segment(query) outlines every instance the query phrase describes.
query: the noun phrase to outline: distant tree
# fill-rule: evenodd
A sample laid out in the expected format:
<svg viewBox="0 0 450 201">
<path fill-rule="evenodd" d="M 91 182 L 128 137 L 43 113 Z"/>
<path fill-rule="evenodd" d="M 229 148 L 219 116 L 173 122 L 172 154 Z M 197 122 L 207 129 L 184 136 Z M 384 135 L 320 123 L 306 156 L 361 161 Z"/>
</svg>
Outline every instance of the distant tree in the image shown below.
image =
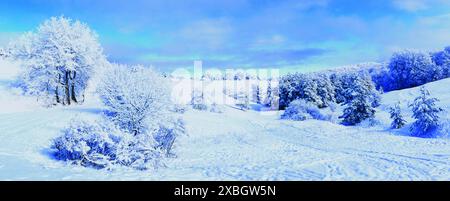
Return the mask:
<svg viewBox="0 0 450 201">
<path fill-rule="evenodd" d="M 436 103 L 440 101 L 436 98 L 430 98 L 430 92 L 424 87 L 420 87 L 420 94 L 414 101 L 410 106 L 413 112 L 413 118 L 416 119 L 411 128 L 412 134 L 418 136 L 424 136 L 434 129 L 439 126 L 439 113 L 443 111 L 443 109 L 437 106 L 436 107 Z"/>
<path fill-rule="evenodd" d="M 271 82 L 273 81 L 270 79 L 269 78 L 268 83 L 266 97 L 266 101 L 265 101 L 267 106 L 270 106 L 268 107 L 272 106 L 273 93 L 272 84 Z"/>
<path fill-rule="evenodd" d="M 403 117 L 401 113 L 400 104 L 400 102 L 389 108 L 390 117 L 392 120 L 391 127 L 394 129 L 398 129 L 403 127 L 406 123 L 406 122 Z"/>
<path fill-rule="evenodd" d="M 35 33 L 28 33 L 24 35 L 10 47 L 12 57 L 23 61 L 25 68 L 25 72 L 22 78 L 23 87 L 27 93 L 43 96 L 55 104 L 59 104 L 67 105 L 80 102 L 80 97 L 84 97 L 84 92 L 95 69 L 106 65 L 106 61 L 96 35 L 86 24 L 63 17 L 52 17 L 39 26 Z"/>
<path fill-rule="evenodd" d="M 420 52 L 406 50 L 406 51 L 397 52 L 392 56 L 390 60 L 389 67 L 390 72 L 397 84 L 397 89 L 409 88 L 421 85 L 438 79 L 442 76 L 441 74 L 441 70 L 433 63 L 429 54 Z"/>
<path fill-rule="evenodd" d="M 242 110 L 246 110 L 250 109 L 249 98 L 247 93 L 243 92 L 239 92 L 237 95 L 236 100 L 237 101 L 236 105 Z"/>
<path fill-rule="evenodd" d="M 432 54 L 432 59 L 435 64 L 442 69 L 442 78 L 445 78 L 450 77 L 450 46 L 448 47 L 447 47 L 442 51 L 437 52 Z"/>
<path fill-rule="evenodd" d="M 7 52 L 2 48 L 0 48 L 0 58 L 6 58 L 7 56 Z"/>
<path fill-rule="evenodd" d="M 255 88 L 256 92 L 255 91 L 256 100 L 257 104 L 261 104 L 261 98 L 260 85 L 261 84 L 257 83 Z"/>
</svg>

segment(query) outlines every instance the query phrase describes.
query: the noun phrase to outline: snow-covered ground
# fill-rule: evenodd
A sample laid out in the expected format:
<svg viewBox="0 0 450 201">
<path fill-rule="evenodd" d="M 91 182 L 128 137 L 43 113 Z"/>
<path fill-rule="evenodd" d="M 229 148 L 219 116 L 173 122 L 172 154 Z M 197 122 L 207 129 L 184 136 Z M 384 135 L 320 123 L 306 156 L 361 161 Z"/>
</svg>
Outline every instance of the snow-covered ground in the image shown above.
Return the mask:
<svg viewBox="0 0 450 201">
<path fill-rule="evenodd" d="M 50 142 L 71 119 L 77 116 L 98 116 L 101 110 L 97 102 L 89 102 L 81 106 L 69 107 L 43 108 L 36 105 L 35 100 L 18 95 L 9 86 L 16 72 L 12 66 L 3 62 L 0 66 L 0 149 L 0 180 L 450 180 L 450 139 L 445 136 L 437 138 L 419 138 L 407 136 L 408 128 L 395 131 L 389 129 L 390 120 L 387 107 L 400 100 L 403 112 L 408 112 L 407 105 L 418 93 L 418 88 L 396 91 L 384 94 L 382 105 L 378 110 L 376 115 L 377 125 L 372 127 L 364 126 L 348 127 L 324 121 L 310 120 L 298 122 L 279 119 L 280 112 L 241 111 L 232 107 L 225 107 L 223 113 L 215 113 L 190 110 L 183 115 L 189 134 L 178 138 L 175 147 L 176 158 L 166 159 L 165 166 L 155 170 L 142 171 L 126 168 L 112 170 L 98 170 L 71 165 L 52 159 L 49 153 Z M 450 107 L 450 79 L 427 84 L 431 94 L 441 100 L 440 105 L 446 110 L 441 119 L 444 124 L 443 133 L 449 131 Z M 408 126 L 413 119 L 408 119 Z M 404 115 L 409 117 L 410 113 Z"/>
</svg>

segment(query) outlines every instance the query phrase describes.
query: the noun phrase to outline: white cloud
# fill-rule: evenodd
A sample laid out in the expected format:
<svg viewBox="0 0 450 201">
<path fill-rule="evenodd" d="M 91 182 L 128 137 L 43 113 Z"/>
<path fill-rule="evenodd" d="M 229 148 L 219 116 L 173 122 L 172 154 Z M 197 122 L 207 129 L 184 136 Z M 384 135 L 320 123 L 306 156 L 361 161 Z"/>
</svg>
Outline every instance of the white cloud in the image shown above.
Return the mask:
<svg viewBox="0 0 450 201">
<path fill-rule="evenodd" d="M 408 11 L 413 12 L 426 9 L 428 8 L 427 4 L 427 0 L 394 0 L 393 3 L 394 6 L 399 9 Z"/>
<path fill-rule="evenodd" d="M 450 1 L 446 0 L 393 0 L 392 2 L 394 6 L 398 9 L 407 11 L 412 12 L 414 12 L 429 9 L 429 8 L 441 5 L 450 5 Z"/>
<path fill-rule="evenodd" d="M 227 43 L 230 38 L 233 31 L 233 28 L 230 23 L 225 19 L 205 19 L 207 20 L 202 20 L 191 23 L 180 30 L 179 33 L 182 39 L 190 42 L 194 46 L 199 45 L 212 49 L 216 49 L 221 47 Z"/>
</svg>

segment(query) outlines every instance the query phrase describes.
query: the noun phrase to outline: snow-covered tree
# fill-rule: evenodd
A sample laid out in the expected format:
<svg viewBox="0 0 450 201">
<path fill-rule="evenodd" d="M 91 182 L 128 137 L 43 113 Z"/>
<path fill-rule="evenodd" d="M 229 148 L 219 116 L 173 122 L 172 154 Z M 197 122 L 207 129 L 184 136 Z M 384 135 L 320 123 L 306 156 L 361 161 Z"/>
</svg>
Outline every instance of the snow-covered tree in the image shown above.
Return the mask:
<svg viewBox="0 0 450 201">
<path fill-rule="evenodd" d="M 346 97 L 344 95 L 345 87 L 343 82 L 342 81 L 342 76 L 341 76 L 336 73 L 334 73 L 330 75 L 330 80 L 334 87 L 335 91 L 335 97 L 336 103 L 342 103 L 346 101 Z"/>
<path fill-rule="evenodd" d="M 139 66 L 127 66 L 114 64 L 109 71 L 106 72 L 104 78 L 100 84 L 98 91 L 102 101 L 108 108 L 109 117 L 123 129 L 135 135 L 143 133 L 152 133 L 159 129 L 162 123 L 167 121 L 171 116 L 170 110 L 172 105 L 170 97 L 169 82 L 160 75 L 152 70 Z"/>
<path fill-rule="evenodd" d="M 433 54 L 432 55 L 432 59 L 435 64 L 442 69 L 442 78 L 445 78 L 450 77 L 450 46 L 448 47 L 447 47 L 442 51 L 437 52 Z"/>
<path fill-rule="evenodd" d="M 392 120 L 391 126 L 393 129 L 397 129 L 401 128 L 406 124 L 406 120 L 404 120 L 402 113 L 401 115 L 400 103 L 398 103 L 393 106 L 389 108 L 390 117 Z"/>
<path fill-rule="evenodd" d="M 373 101 L 374 100 L 373 96 L 373 92 L 375 88 L 371 82 L 369 82 L 370 79 L 359 76 L 351 76 L 349 82 L 353 86 L 345 89 L 346 96 L 351 97 L 347 99 L 346 103 L 347 107 L 344 110 L 343 116 L 338 117 L 343 119 L 343 124 L 348 125 L 354 125 L 362 122 L 367 119 L 374 118 L 375 112 Z"/>
<path fill-rule="evenodd" d="M 255 86 L 255 91 L 254 89 L 255 93 L 255 99 L 257 104 L 261 104 L 262 100 L 261 102 L 261 95 L 262 97 L 261 93 L 261 89 L 259 88 L 261 88 L 259 83 L 258 82 Z"/>
<path fill-rule="evenodd" d="M 244 92 L 240 92 L 237 94 L 236 101 L 236 105 L 242 110 L 246 110 L 250 109 L 250 102 L 248 93 Z"/>
<path fill-rule="evenodd" d="M 280 91 L 280 106 L 282 110 L 285 107 L 292 101 L 298 99 L 303 99 L 316 105 L 321 108 L 327 107 L 330 102 L 336 102 L 335 87 L 328 76 L 324 74 L 309 74 L 293 73 L 282 77 L 279 87 Z"/>
<path fill-rule="evenodd" d="M 375 111 L 372 107 L 367 98 L 363 97 L 363 95 L 357 95 L 348 105 L 344 110 L 344 112 L 342 116 L 339 117 L 343 119 L 343 124 L 348 125 L 354 125 L 362 122 L 363 121 L 374 117 Z"/>
<path fill-rule="evenodd" d="M 0 49 L 0 58 L 7 58 L 9 55 L 7 51 L 5 49 L 1 48 Z"/>
<path fill-rule="evenodd" d="M 431 98 L 429 91 L 424 87 L 420 87 L 420 96 L 416 97 L 414 101 L 410 106 L 412 109 L 413 113 L 412 117 L 417 120 L 412 124 L 411 131 L 414 135 L 420 136 L 424 136 L 434 129 L 439 126 L 439 113 L 443 111 L 443 109 L 437 106 L 436 107 L 436 103 L 440 101 L 436 98 Z"/>
<path fill-rule="evenodd" d="M 389 67 L 390 72 L 397 84 L 397 89 L 400 89 L 418 86 L 435 80 L 439 79 L 442 75 L 441 69 L 436 67 L 431 58 L 429 54 L 415 51 L 405 50 L 407 51 L 403 51 L 395 53 L 390 60 Z"/>
<path fill-rule="evenodd" d="M 321 74 L 319 74 L 313 78 L 314 80 L 317 84 L 317 89 L 316 91 L 321 100 L 320 99 L 320 104 L 317 105 L 321 108 L 329 106 L 330 103 L 332 103 L 336 102 L 335 88 L 332 83 L 329 77 L 325 75 Z"/>
<path fill-rule="evenodd" d="M 27 93 L 42 96 L 55 104 L 59 103 L 61 104 L 68 105 L 82 101 L 86 87 L 96 68 L 102 67 L 106 64 L 106 60 L 104 56 L 96 34 L 85 24 L 62 17 L 53 17 L 41 24 L 35 32 L 25 34 L 17 41 L 11 44 L 10 51 L 13 58 L 23 61 L 25 72 L 22 78 L 23 87 Z"/>
<path fill-rule="evenodd" d="M 265 105 L 270 107 L 272 103 L 273 95 L 273 93 L 272 82 L 270 78 L 268 81 L 267 79 L 267 88 L 265 100 Z"/>
</svg>

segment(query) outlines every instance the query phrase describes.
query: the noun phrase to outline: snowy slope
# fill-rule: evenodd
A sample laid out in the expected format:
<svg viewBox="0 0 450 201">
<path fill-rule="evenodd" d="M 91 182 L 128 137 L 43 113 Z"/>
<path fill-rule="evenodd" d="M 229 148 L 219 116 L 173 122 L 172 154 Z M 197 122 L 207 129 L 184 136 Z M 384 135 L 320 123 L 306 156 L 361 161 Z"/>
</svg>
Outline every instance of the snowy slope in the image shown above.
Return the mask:
<svg viewBox="0 0 450 201">
<path fill-rule="evenodd" d="M 1 99 L 0 114 L 0 180 L 450 180 L 450 142 L 448 137 L 427 139 L 406 136 L 407 128 L 396 132 L 388 129 L 390 123 L 386 108 L 397 101 L 401 101 L 403 111 L 407 112 L 407 102 L 412 100 L 418 93 L 418 88 L 396 91 L 384 94 L 383 104 L 377 113 L 378 126 L 370 127 L 361 126 L 347 127 L 329 122 L 313 120 L 299 122 L 280 120 L 278 112 L 241 111 L 231 107 L 225 107 L 224 113 L 214 113 L 191 110 L 183 115 L 187 125 L 188 135 L 179 137 L 175 147 L 177 157 L 165 160 L 166 167 L 150 171 L 139 171 L 125 168 L 111 171 L 90 169 L 67 164 L 52 159 L 47 152 L 51 139 L 58 135 L 58 131 L 62 128 L 75 116 L 97 117 L 101 110 L 98 103 L 89 101 L 86 105 L 67 108 L 60 107 L 49 109 L 39 107 L 30 100 L 15 93 L 8 86 L 14 74 L 1 77 L 0 88 Z M 450 79 L 426 84 L 432 95 L 441 99 L 440 105 L 448 111 L 443 115 L 443 122 L 448 125 L 450 107 Z M 22 106 L 22 101 L 28 104 L 25 110 Z"/>
</svg>

